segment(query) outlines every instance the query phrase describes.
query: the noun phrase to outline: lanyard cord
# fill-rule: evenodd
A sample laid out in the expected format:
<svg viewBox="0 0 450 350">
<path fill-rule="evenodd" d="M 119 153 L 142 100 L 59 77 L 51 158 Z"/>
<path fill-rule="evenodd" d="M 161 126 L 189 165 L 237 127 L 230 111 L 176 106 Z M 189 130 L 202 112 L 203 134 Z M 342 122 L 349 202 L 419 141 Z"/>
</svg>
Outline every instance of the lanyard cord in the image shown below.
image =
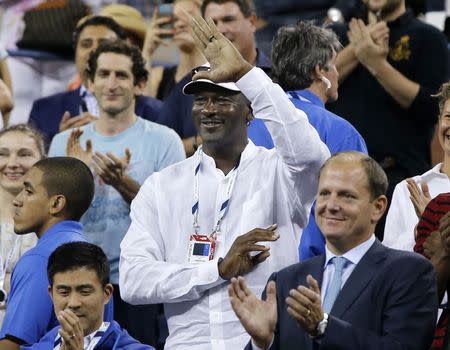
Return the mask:
<svg viewBox="0 0 450 350">
<path fill-rule="evenodd" d="M 219 211 L 218 219 L 216 224 L 211 235 L 211 237 L 215 236 L 220 230 L 220 225 L 224 217 L 227 212 L 229 205 L 237 174 L 239 163 L 230 171 L 230 179 L 227 188 L 225 198 L 222 202 Z M 194 193 L 194 203 L 192 207 L 193 223 L 193 227 L 195 234 L 198 234 L 200 228 L 198 223 L 199 201 L 199 173 L 203 157 L 203 152 L 201 148 L 199 148 L 198 153 L 198 162 L 194 174 L 195 178 Z"/>
</svg>

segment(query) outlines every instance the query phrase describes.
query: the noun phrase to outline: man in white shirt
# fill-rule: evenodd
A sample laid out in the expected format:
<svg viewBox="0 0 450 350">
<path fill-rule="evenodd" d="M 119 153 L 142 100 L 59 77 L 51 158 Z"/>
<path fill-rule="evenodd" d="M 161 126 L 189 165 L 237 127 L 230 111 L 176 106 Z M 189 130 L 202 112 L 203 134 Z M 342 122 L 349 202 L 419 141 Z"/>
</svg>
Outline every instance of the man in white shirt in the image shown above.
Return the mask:
<svg viewBox="0 0 450 350">
<path fill-rule="evenodd" d="M 293 265 L 271 275 L 262 302 L 247 287 L 243 277 L 234 278 L 229 289 L 230 301 L 238 317 L 253 339 L 247 348 L 255 350 L 266 349 L 377 350 L 381 349 L 398 350 L 402 349 L 417 350 L 429 349 L 432 340 L 437 310 L 437 292 L 435 275 L 431 263 L 417 254 L 390 249 L 383 246 L 374 236 L 374 228 L 386 209 L 387 176 L 378 163 L 366 155 L 354 151 L 338 153 L 330 158 L 321 168 L 315 214 L 317 223 L 326 238 L 326 254 Z"/>
<path fill-rule="evenodd" d="M 297 250 L 301 229 L 306 226 L 317 184 L 319 166 L 329 157 L 329 152 L 303 112 L 296 109 L 279 86 L 275 84 L 258 68 L 252 67 L 217 29 L 212 22 L 197 18 L 192 24 L 198 45 L 210 63 L 212 68 L 195 73 L 193 81 L 185 86 L 184 93 L 195 95 L 193 110 L 194 121 L 204 145 L 191 157 L 150 176 L 143 185 L 131 206 L 132 223 L 121 245 L 121 257 L 119 270 L 121 294 L 125 301 L 136 304 L 163 302 L 170 332 L 165 347 L 170 350 L 193 348 L 197 350 L 236 349 L 243 348 L 249 339 L 232 310 L 227 298 L 227 284 L 232 277 L 245 274 L 253 291 L 260 294 L 270 273 L 299 260 Z M 247 124 L 254 114 L 263 119 L 275 143 L 275 148 L 271 150 L 255 146 L 247 138 Z"/>
<path fill-rule="evenodd" d="M 48 289 L 54 305 L 54 310 L 60 324 L 51 330 L 36 343 L 30 346 L 22 346 L 20 350 L 109 350 L 113 349 L 154 350 L 154 348 L 140 343 L 128 335 L 126 331 L 121 329 L 118 323 L 114 321 L 108 322 L 103 321 L 104 306 L 108 303 L 112 295 L 113 287 L 109 282 L 109 265 L 106 255 L 99 246 L 85 242 L 70 242 L 60 246 L 50 255 L 47 270 L 50 285 Z"/>
</svg>

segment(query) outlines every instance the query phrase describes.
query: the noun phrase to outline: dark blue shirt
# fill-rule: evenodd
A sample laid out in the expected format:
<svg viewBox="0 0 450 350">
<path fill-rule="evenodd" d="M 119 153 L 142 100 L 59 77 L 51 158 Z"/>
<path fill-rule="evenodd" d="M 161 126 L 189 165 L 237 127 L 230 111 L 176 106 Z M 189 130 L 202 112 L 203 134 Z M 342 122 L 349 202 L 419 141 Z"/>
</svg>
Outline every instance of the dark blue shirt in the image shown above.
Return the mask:
<svg viewBox="0 0 450 350">
<path fill-rule="evenodd" d="M 47 265 L 49 256 L 56 248 L 65 243 L 76 241 L 87 241 L 80 223 L 73 221 L 63 221 L 54 225 L 42 235 L 36 246 L 27 252 L 20 258 L 13 271 L 11 279 L 11 289 L 8 297 L 6 313 L 0 333 L 0 339 L 10 336 L 19 339 L 28 344 L 35 343 L 52 328 L 58 325 L 54 312 L 52 301 L 48 293 L 49 282 L 47 275 Z M 112 303 L 105 317 L 112 320 Z"/>
<path fill-rule="evenodd" d="M 331 155 L 343 151 L 359 151 L 367 154 L 367 148 L 364 140 L 358 132 L 348 121 L 325 109 L 324 103 L 319 97 L 309 90 L 300 90 L 296 91 L 289 91 L 288 94 L 294 105 L 299 109 L 304 111 L 308 117 L 310 123 L 317 131 L 322 141 L 326 144 L 330 151 Z M 325 253 L 325 240 L 315 221 L 314 212 L 314 205 L 311 211 L 308 226 L 303 230 L 299 250 L 300 260 L 305 260 L 313 256 Z"/>
</svg>

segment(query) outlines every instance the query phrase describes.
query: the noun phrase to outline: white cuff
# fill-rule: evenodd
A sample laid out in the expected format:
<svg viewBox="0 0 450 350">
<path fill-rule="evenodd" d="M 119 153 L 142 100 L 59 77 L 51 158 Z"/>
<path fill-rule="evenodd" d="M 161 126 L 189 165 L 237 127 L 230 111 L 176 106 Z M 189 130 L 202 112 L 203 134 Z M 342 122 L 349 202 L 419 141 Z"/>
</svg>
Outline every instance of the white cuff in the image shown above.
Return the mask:
<svg viewBox="0 0 450 350">
<path fill-rule="evenodd" d="M 269 349 L 273 344 L 274 340 L 274 336 L 273 334 L 272 339 L 268 347 L 267 348 L 267 349 L 263 349 L 257 346 L 254 341 L 252 337 L 251 341 L 252 349 L 255 350 L 265 350 Z"/>
</svg>

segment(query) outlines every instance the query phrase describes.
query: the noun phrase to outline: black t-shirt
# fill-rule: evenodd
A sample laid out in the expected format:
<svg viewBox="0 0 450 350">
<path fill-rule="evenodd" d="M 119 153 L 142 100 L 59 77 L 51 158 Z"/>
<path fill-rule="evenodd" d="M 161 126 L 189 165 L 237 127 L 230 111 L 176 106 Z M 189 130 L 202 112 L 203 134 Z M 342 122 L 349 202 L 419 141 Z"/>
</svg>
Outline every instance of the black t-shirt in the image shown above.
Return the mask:
<svg viewBox="0 0 450 350">
<path fill-rule="evenodd" d="M 409 109 L 404 109 L 390 96 L 366 68 L 359 64 L 355 70 L 351 73 L 339 87 L 339 97 L 338 101 L 328 106 L 330 110 L 348 120 L 363 136 L 367 144 L 370 156 L 381 162 L 385 157 L 393 157 L 397 168 L 406 177 L 421 174 L 431 168 L 430 153 L 430 148 L 434 127 L 439 114 L 437 99 L 431 97 L 449 77 L 449 64 L 447 44 L 444 35 L 435 28 L 416 19 L 411 12 L 407 12 L 394 21 L 387 23 L 390 30 L 388 62 L 396 69 L 409 79 L 419 84 L 421 89 Z M 347 25 L 336 25 L 331 28 L 337 33 L 344 47 L 348 44 L 347 31 Z"/>
</svg>

